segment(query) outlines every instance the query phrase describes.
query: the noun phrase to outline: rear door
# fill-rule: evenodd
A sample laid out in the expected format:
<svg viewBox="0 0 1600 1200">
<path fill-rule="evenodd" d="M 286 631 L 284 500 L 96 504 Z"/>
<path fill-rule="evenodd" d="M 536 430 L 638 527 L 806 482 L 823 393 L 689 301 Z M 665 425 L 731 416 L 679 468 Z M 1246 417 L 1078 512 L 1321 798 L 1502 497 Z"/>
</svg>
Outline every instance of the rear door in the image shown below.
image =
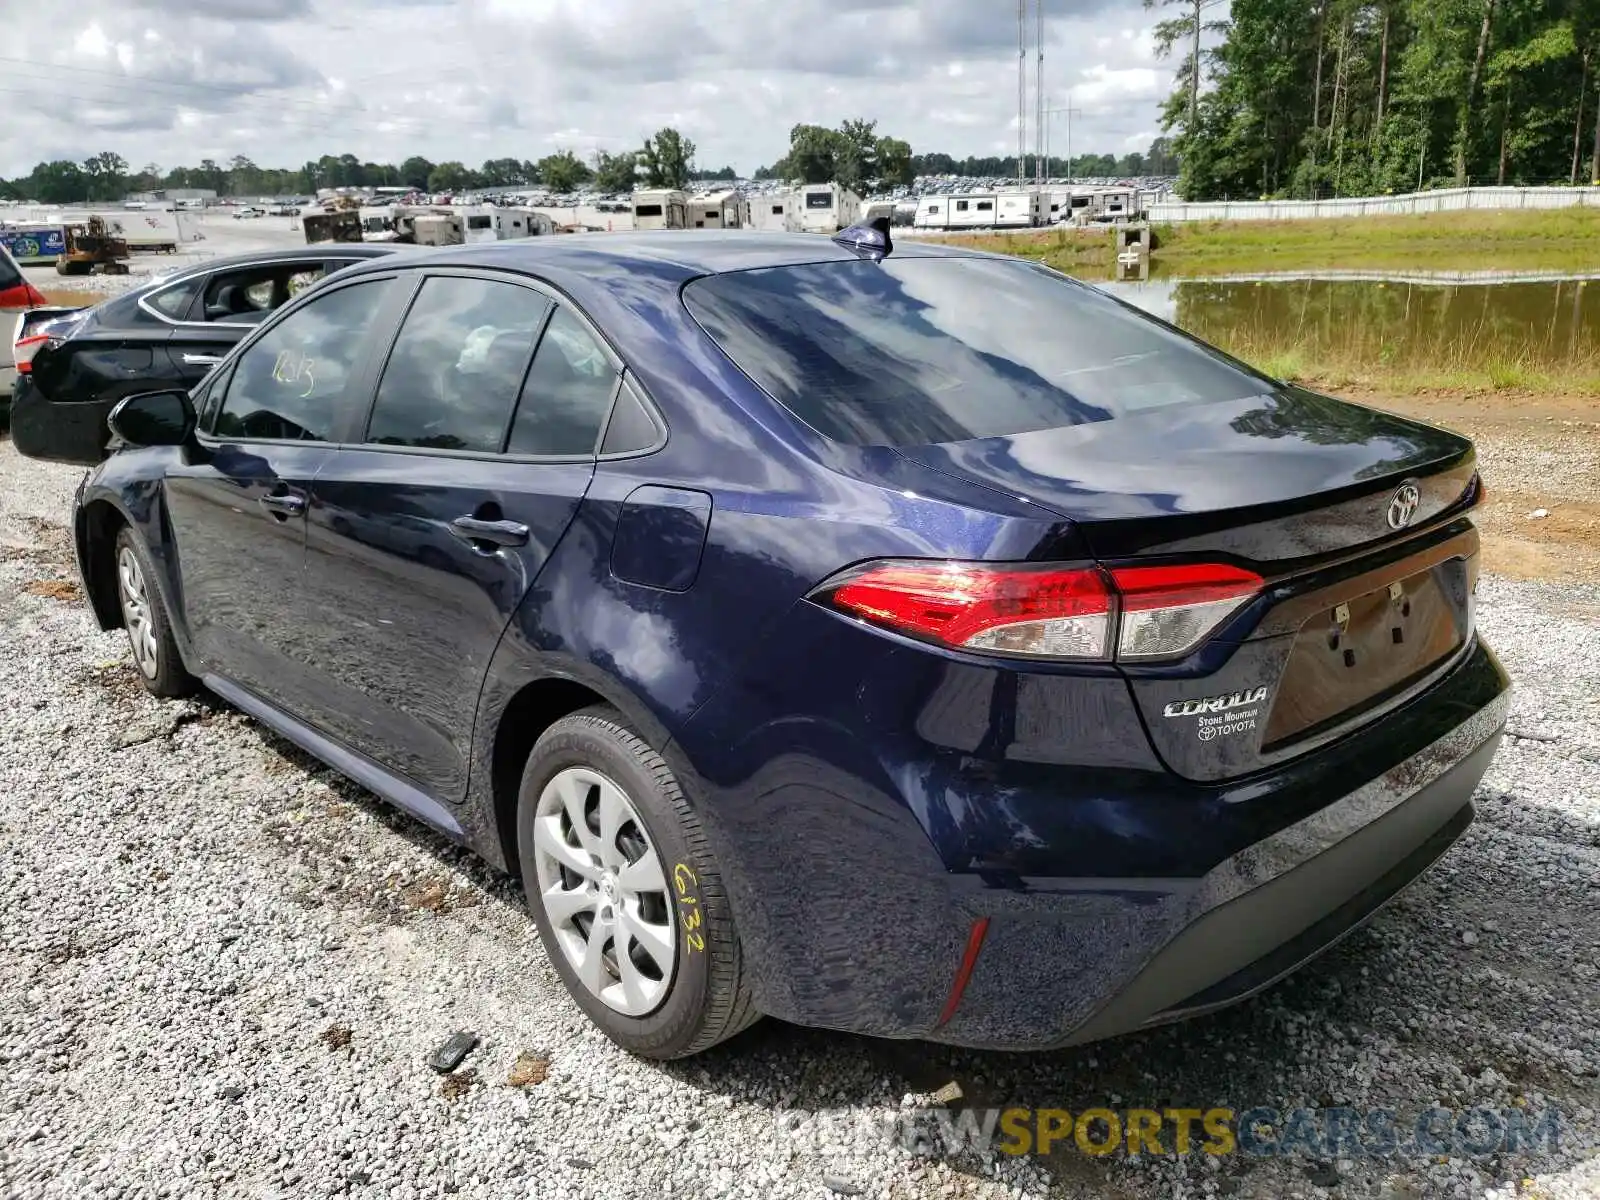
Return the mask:
<svg viewBox="0 0 1600 1200">
<path fill-rule="evenodd" d="M 167 517 L 175 547 L 183 617 L 200 669 L 226 677 L 290 713 L 300 713 L 316 680 L 308 666 L 307 618 L 301 584 L 305 558 L 305 523 L 312 482 L 348 433 L 352 413 L 347 397 L 361 395 L 374 361 L 369 339 L 394 282 L 380 278 L 361 280 L 322 295 L 284 319 L 243 352 L 226 375 L 209 386 L 203 401 L 199 452 L 167 469 L 164 488 Z"/>
<path fill-rule="evenodd" d="M 456 800 L 464 794 L 477 698 L 493 652 L 511 616 L 571 522 L 593 475 L 596 443 L 618 387 L 619 365 L 582 318 L 526 279 L 438 270 L 423 276 L 381 374 L 362 444 L 342 447 L 317 476 L 309 518 L 307 578 L 309 658 L 321 672 L 314 721 L 325 731 L 439 799 Z"/>
</svg>

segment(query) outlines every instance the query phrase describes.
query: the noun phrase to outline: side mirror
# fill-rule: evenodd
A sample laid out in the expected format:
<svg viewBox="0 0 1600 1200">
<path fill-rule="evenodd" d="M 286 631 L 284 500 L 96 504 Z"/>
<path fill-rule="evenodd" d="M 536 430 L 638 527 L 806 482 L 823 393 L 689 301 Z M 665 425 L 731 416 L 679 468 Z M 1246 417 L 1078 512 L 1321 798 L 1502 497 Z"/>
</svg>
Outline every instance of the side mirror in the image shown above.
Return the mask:
<svg viewBox="0 0 1600 1200">
<path fill-rule="evenodd" d="M 193 435 L 196 424 L 196 414 L 188 393 L 180 389 L 138 394 L 125 398 L 109 413 L 108 422 L 111 431 L 122 441 L 133 447 L 185 445 Z"/>
</svg>

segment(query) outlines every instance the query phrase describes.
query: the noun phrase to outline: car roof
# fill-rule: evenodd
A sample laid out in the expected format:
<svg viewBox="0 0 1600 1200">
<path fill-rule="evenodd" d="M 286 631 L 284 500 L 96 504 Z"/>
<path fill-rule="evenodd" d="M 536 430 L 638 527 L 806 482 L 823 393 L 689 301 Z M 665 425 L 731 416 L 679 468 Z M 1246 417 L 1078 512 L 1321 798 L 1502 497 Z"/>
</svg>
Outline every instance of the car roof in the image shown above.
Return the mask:
<svg viewBox="0 0 1600 1200">
<path fill-rule="evenodd" d="M 393 244 L 375 243 L 342 243 L 326 242 L 292 248 L 270 249 L 209 259 L 172 269 L 154 276 L 148 281 L 126 294 L 141 294 L 155 286 L 162 286 L 196 275 L 234 267 L 311 258 L 375 258 L 390 254 L 401 248 Z"/>
<path fill-rule="evenodd" d="M 683 282 L 699 276 L 734 271 L 859 259 L 857 254 L 829 238 L 814 234 L 763 233 L 738 230 L 668 230 L 647 232 L 569 234 L 435 248 L 407 261 L 419 266 L 485 267 L 531 273 L 576 292 L 588 290 L 584 285 L 623 275 L 647 275 L 663 282 Z M 980 257 L 981 252 L 929 242 L 907 240 L 894 243 L 893 258 Z M 357 265 L 350 272 L 387 269 L 393 265 Z"/>
</svg>

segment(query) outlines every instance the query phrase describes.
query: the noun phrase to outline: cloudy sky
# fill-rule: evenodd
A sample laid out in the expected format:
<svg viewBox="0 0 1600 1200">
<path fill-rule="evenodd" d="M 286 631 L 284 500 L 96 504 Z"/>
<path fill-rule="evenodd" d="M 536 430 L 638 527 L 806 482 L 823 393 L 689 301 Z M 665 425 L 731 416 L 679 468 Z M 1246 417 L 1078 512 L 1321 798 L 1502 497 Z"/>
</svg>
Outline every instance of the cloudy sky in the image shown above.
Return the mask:
<svg viewBox="0 0 1600 1200">
<path fill-rule="evenodd" d="M 325 153 L 353 153 L 365 160 L 397 161 L 410 154 L 477 164 L 491 157 L 539 158 L 558 148 L 625 150 L 662 125 L 674 125 L 697 143 L 702 166 L 733 165 L 745 174 L 783 154 L 790 125 L 865 116 L 922 150 L 982 155 L 1016 150 L 1017 16 L 1009 0 L 469 0 L 87 0 L 41 6 L 34 0 L 0 0 L 0 175 L 22 175 L 40 160 L 116 150 L 137 169 L 152 161 L 166 167 L 244 153 L 262 166 L 294 166 Z M 1156 133 L 1158 102 L 1171 83 L 1172 65 L 1154 60 L 1149 33 L 1154 18 L 1138 0 L 1046 0 L 1045 79 L 1053 107 L 1072 106 L 1074 152 L 1142 150 Z M 1052 152 L 1064 153 L 1067 117 L 1052 118 Z"/>
</svg>

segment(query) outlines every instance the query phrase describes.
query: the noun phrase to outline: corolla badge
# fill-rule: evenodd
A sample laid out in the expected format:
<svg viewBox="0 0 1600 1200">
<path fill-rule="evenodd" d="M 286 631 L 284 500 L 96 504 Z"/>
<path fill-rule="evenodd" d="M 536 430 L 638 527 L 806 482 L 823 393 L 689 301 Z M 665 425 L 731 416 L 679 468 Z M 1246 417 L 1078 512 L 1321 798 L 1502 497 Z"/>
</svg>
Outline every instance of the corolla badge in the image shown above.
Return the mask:
<svg viewBox="0 0 1600 1200">
<path fill-rule="evenodd" d="M 1220 713 L 1235 709 L 1257 705 L 1266 700 L 1269 690 L 1266 686 L 1250 690 L 1245 690 L 1223 695 L 1176 701 L 1166 704 L 1162 714 L 1168 718 L 1175 718 Z"/>
<path fill-rule="evenodd" d="M 1415 483 L 1407 482 L 1399 487 L 1390 499 L 1386 510 L 1386 520 L 1391 529 L 1400 530 L 1409 525 L 1420 506 L 1421 500 L 1420 490 Z"/>
</svg>

